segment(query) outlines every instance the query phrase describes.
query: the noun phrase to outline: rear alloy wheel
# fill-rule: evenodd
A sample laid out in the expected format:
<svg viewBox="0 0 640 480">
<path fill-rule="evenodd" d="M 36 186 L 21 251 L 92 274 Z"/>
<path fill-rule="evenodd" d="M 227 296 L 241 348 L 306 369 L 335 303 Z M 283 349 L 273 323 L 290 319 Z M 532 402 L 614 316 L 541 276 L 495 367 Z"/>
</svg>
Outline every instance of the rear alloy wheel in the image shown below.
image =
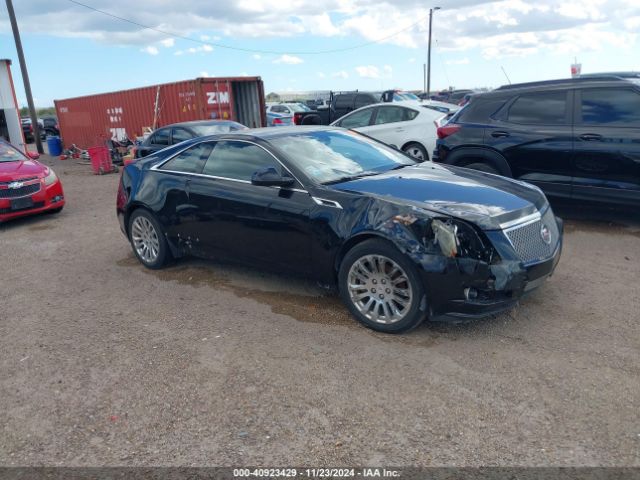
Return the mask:
<svg viewBox="0 0 640 480">
<path fill-rule="evenodd" d="M 131 245 L 136 256 L 145 266 L 151 269 L 158 269 L 162 267 L 170 257 L 170 253 L 168 247 L 167 242 L 156 219 L 149 213 L 144 210 L 134 210 L 129 222 L 129 233 Z"/>
<path fill-rule="evenodd" d="M 486 163 L 480 162 L 476 162 L 478 163 L 473 163 L 466 165 L 464 165 L 464 168 L 467 168 L 493 174 L 500 175 L 500 173 L 492 166 Z"/>
<path fill-rule="evenodd" d="M 357 245 L 346 254 L 340 268 L 339 277 L 339 285 L 341 296 L 353 315 L 366 326 L 375 330 L 390 333 L 397 333 L 409 330 L 420 324 L 426 316 L 424 301 L 425 297 L 425 290 L 413 263 L 394 246 L 385 240 L 372 239 Z"/>
<path fill-rule="evenodd" d="M 414 158 L 419 162 L 429 161 L 429 156 L 426 150 L 422 145 L 418 143 L 413 142 L 404 146 L 402 150 L 407 154 Z"/>
</svg>

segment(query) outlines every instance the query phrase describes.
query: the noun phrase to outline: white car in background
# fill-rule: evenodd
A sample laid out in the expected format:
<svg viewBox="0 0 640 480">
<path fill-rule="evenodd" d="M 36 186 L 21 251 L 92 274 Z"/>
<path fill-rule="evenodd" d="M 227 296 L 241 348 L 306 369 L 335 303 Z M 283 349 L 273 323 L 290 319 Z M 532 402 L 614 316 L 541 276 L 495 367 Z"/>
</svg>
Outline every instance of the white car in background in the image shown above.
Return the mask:
<svg viewBox="0 0 640 480">
<path fill-rule="evenodd" d="M 311 111 L 311 109 L 305 105 L 298 103 L 267 103 L 267 112 L 275 113 L 293 116 L 295 112 L 304 112 Z"/>
<path fill-rule="evenodd" d="M 434 152 L 437 135 L 436 131 L 440 121 L 446 114 L 415 101 L 400 101 L 400 102 L 372 104 L 353 111 L 330 124 L 357 131 L 400 149 L 420 161 L 426 161 L 430 159 L 430 152 Z"/>
</svg>

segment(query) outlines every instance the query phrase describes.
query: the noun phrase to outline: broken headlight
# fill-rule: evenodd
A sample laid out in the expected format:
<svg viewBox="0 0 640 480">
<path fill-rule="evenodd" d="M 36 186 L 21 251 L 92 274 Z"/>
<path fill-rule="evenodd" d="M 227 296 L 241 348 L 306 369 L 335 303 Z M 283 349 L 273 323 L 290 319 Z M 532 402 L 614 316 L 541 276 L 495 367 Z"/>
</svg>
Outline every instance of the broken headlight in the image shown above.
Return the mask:
<svg viewBox="0 0 640 480">
<path fill-rule="evenodd" d="M 443 255 L 450 258 L 457 257 L 470 258 L 485 261 L 490 264 L 493 257 L 494 251 L 491 245 L 484 241 L 472 226 L 465 222 L 454 219 L 435 219 L 431 221 L 432 239 L 433 244 L 438 245 Z"/>
</svg>

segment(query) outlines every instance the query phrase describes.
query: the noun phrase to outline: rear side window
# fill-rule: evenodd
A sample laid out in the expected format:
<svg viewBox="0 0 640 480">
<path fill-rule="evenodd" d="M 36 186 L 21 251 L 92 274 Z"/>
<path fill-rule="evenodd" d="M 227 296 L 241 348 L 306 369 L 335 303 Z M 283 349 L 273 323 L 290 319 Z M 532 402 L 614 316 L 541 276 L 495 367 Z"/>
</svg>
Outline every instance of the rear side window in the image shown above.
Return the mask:
<svg viewBox="0 0 640 480">
<path fill-rule="evenodd" d="M 400 107 L 393 107 L 379 107 L 378 110 L 375 121 L 376 125 L 399 122 L 405 121 L 407 113 L 410 110 Z"/>
<path fill-rule="evenodd" d="M 150 143 L 154 145 L 169 145 L 169 133 L 170 133 L 169 129 L 160 129 L 153 134 L 151 138 Z"/>
<path fill-rule="evenodd" d="M 488 123 L 493 115 L 497 113 L 506 102 L 506 98 L 490 98 L 482 99 L 478 98 L 473 100 L 459 111 L 454 119 L 454 121 L 473 123 Z"/>
<path fill-rule="evenodd" d="M 583 124 L 616 125 L 636 125 L 640 126 L 640 94 L 630 89 L 586 89 L 581 91 L 582 99 L 582 104 L 581 108 Z"/>
<path fill-rule="evenodd" d="M 214 143 L 200 143 L 181 152 L 165 163 L 158 169 L 163 170 L 167 170 L 186 173 L 194 173 L 198 174 L 202 173 L 205 163 L 209 157 L 214 146 Z"/>
<path fill-rule="evenodd" d="M 356 96 L 355 103 L 355 109 L 356 109 L 375 103 L 373 98 L 369 95 L 366 95 L 360 94 Z"/>
<path fill-rule="evenodd" d="M 369 108 L 353 113 L 343 118 L 340 122 L 340 126 L 344 128 L 357 128 L 367 126 L 370 124 L 371 117 L 373 112 L 373 108 Z"/>
<path fill-rule="evenodd" d="M 566 123 L 566 92 L 543 92 L 539 93 L 526 94 L 519 96 L 509 109 L 508 116 L 508 121 L 513 123 L 524 124 L 546 125 L 551 124 L 562 124 Z"/>
<path fill-rule="evenodd" d="M 212 154 L 207 161 L 203 171 L 204 174 L 231 179 L 250 181 L 253 173 L 263 168 L 269 167 L 273 167 L 277 169 L 276 160 L 267 151 L 260 147 L 250 143 L 235 141 L 219 141 Z"/>
</svg>

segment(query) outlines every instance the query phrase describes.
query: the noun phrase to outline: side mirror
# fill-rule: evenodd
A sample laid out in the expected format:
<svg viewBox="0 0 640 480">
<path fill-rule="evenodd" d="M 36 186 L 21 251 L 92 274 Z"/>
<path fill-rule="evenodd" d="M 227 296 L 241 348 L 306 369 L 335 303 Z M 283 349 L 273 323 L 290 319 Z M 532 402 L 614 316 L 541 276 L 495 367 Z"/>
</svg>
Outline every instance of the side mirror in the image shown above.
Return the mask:
<svg viewBox="0 0 640 480">
<path fill-rule="evenodd" d="M 282 187 L 292 185 L 294 182 L 294 178 L 283 176 L 273 167 L 267 167 L 257 171 L 252 175 L 251 182 L 253 185 L 264 186 L 278 186 Z"/>
<path fill-rule="evenodd" d="M 28 150 L 27 155 L 30 159 L 36 160 L 40 158 L 40 154 L 37 152 L 29 151 Z"/>
</svg>

